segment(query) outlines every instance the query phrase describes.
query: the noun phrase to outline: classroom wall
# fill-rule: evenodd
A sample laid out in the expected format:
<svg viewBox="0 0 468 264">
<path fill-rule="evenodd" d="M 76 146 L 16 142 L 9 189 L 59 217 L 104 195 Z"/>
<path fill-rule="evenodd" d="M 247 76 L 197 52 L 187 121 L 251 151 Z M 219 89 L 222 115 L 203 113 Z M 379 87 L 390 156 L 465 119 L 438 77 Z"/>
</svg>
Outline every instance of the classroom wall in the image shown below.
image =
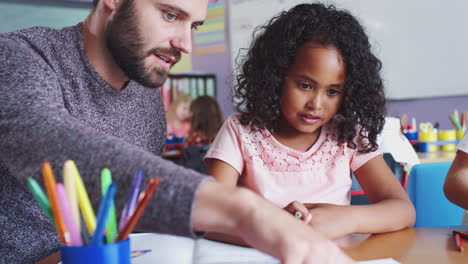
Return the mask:
<svg viewBox="0 0 468 264">
<path fill-rule="evenodd" d="M 57 28 L 74 25 L 86 18 L 90 11 L 91 4 L 69 3 L 62 3 L 50 1 L 24 1 L 0 0 L 0 32 L 6 32 L 29 27 L 36 26 L 45 26 Z"/>
<path fill-rule="evenodd" d="M 73 25 L 84 19 L 88 14 L 90 8 L 81 4 L 59 4 L 55 2 L 50 2 L 46 5 L 42 4 L 37 4 L 37 1 L 24 1 L 0 0 L 0 32 L 4 32 L 37 25 L 41 25 L 50 26 L 58 28 L 65 26 Z M 396 116 L 406 113 L 411 117 L 415 117 L 417 121 L 430 122 L 439 121 L 442 129 L 453 128 L 448 118 L 449 114 L 455 109 L 462 111 L 468 110 L 468 96 L 457 96 L 455 97 L 443 97 L 422 99 L 406 100 L 397 100 L 389 101 L 387 105 L 388 113 Z M 194 70 L 198 71 L 214 73 L 217 75 L 217 98 L 226 117 L 235 111 L 231 101 L 232 94 L 231 89 L 232 72 L 231 65 L 231 53 L 229 49 L 225 52 L 216 54 L 199 56 L 193 55 L 192 60 Z M 229 41 L 230 32 L 228 23 L 226 35 Z M 226 24 L 230 20 L 226 17 Z M 228 2 L 226 8 L 229 8 L 229 0 Z M 226 11 L 226 16 L 230 13 Z M 463 78 L 461 75 L 457 78 Z"/>
<path fill-rule="evenodd" d="M 449 129 L 453 128 L 448 116 L 456 109 L 460 111 L 468 111 L 468 96 L 456 96 L 444 97 L 425 98 L 406 100 L 388 100 L 387 105 L 388 115 L 399 116 L 406 113 L 410 118 L 415 117 L 418 122 L 440 122 L 440 129 Z M 225 65 L 231 63 L 231 51 L 229 50 L 212 57 L 204 56 L 194 58 L 194 69 L 205 71 L 208 69 L 212 72 L 214 72 L 220 76 L 223 82 L 220 86 L 218 80 L 218 91 L 226 93 L 219 98 L 222 104 L 223 110 L 226 116 L 235 112 L 234 108 L 231 103 L 230 98 L 232 95 L 231 85 L 232 75 L 232 68 Z M 226 18 L 227 28 L 227 36 L 231 35 L 229 24 L 229 17 Z M 230 4 L 229 0 L 226 9 L 230 9 Z M 454 76 L 454 78 L 465 78 L 462 76 Z M 229 14 L 229 10 L 225 13 Z M 237 54 L 236 50 L 233 54 Z"/>
</svg>

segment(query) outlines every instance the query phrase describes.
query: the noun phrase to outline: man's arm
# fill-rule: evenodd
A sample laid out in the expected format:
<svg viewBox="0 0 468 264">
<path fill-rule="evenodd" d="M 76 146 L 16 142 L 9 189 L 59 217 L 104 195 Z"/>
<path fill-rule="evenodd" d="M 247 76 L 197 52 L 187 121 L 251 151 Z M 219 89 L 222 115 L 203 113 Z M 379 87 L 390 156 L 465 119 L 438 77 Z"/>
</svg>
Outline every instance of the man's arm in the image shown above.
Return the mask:
<svg viewBox="0 0 468 264">
<path fill-rule="evenodd" d="M 178 166 L 119 138 L 102 133 L 86 125 L 72 116 L 66 109 L 59 83 L 53 70 L 41 57 L 33 52 L 27 45 L 19 43 L 8 43 L 3 39 L 0 43 L 1 50 L 0 59 L 0 161 L 19 182 L 24 183 L 26 176 L 39 177 L 41 162 L 50 161 L 59 180 L 64 160 L 71 159 L 75 161 L 82 175 L 96 210 L 100 195 L 100 171 L 104 168 L 110 168 L 119 187 L 119 194 L 116 200 L 117 208 L 122 208 L 130 189 L 133 176 L 138 169 L 144 169 L 146 179 L 156 176 L 161 176 L 161 183 L 138 228 L 149 230 L 188 236 L 193 236 L 190 219 L 194 198 L 200 184 L 206 177 L 198 173 Z"/>
<path fill-rule="evenodd" d="M 446 196 L 449 200 L 455 204 L 468 210 L 468 153 L 458 150 L 455 158 L 450 168 L 444 183 L 444 192 Z"/>
<path fill-rule="evenodd" d="M 226 186 L 217 182 L 207 181 L 201 187 L 197 195 L 192 218 L 194 229 L 209 232 L 220 232 L 241 237 L 246 242 L 256 248 L 279 259 L 283 264 L 336 263 L 354 263 L 335 244 L 283 210 L 263 199 L 251 191 L 243 188 Z"/>
</svg>

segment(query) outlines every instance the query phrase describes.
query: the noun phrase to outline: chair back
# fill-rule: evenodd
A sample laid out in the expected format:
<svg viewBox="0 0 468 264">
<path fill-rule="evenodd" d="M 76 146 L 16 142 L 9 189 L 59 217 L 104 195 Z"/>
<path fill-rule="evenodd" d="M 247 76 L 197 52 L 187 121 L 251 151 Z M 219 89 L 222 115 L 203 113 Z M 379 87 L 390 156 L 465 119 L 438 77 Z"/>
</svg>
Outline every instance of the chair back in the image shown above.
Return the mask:
<svg viewBox="0 0 468 264">
<path fill-rule="evenodd" d="M 410 198 L 416 209 L 416 220 L 415 227 L 426 227 L 439 226 L 460 225 L 462 222 L 462 218 L 464 210 L 450 202 L 445 196 L 443 189 L 444 182 L 448 171 L 451 165 L 451 162 L 434 162 L 432 163 L 427 163 L 417 164 L 413 166 L 410 172 L 407 189 Z"/>
<path fill-rule="evenodd" d="M 194 146 L 183 147 L 183 155 L 184 159 L 183 164 L 185 167 L 190 168 L 197 171 L 201 173 L 206 173 L 207 169 L 207 168 L 203 160 L 203 159 L 207 152 L 210 146 L 211 145 L 204 145 L 200 146 L 194 145 Z"/>
<path fill-rule="evenodd" d="M 352 180 L 351 195 L 351 205 L 364 205 L 371 204 L 361 187 L 354 174 L 355 173 L 351 173 Z M 403 186 L 405 172 L 403 164 L 399 162 L 395 161 L 394 157 L 389 153 L 383 153 L 383 158 L 386 163 L 395 176 L 398 180 Z"/>
</svg>

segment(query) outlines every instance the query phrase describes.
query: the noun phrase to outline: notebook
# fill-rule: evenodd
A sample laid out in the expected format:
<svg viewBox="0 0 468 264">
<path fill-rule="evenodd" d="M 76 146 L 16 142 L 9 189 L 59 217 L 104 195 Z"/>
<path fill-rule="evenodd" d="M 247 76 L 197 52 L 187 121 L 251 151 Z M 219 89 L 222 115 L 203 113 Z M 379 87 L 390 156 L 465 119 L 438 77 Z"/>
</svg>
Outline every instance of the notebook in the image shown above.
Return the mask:
<svg viewBox="0 0 468 264">
<path fill-rule="evenodd" d="M 170 264 L 174 263 L 183 264 L 248 264 L 281 264 L 278 260 L 253 248 L 249 248 L 203 239 L 194 239 L 170 235 L 151 233 L 142 233 L 140 234 L 133 234 L 130 236 L 133 255 L 137 255 L 132 258 L 132 264 L 151 264 L 156 263 L 163 264 L 167 263 Z M 361 264 L 398 264 L 400 263 L 390 258 L 386 259 L 363 261 L 357 262 Z"/>
</svg>

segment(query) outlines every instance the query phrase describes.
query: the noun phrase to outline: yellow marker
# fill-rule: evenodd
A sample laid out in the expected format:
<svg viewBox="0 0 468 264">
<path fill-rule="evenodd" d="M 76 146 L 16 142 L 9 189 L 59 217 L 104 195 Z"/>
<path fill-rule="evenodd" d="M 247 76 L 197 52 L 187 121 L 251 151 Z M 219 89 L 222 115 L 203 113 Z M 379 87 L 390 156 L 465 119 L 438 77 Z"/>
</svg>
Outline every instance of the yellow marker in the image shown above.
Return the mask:
<svg viewBox="0 0 468 264">
<path fill-rule="evenodd" d="M 83 182 L 75 163 L 71 160 L 71 165 L 73 169 L 75 177 L 75 185 L 76 187 L 79 205 L 85 223 L 90 234 L 93 234 L 96 226 L 96 218 L 93 210 L 87 193 Z"/>
<path fill-rule="evenodd" d="M 77 227 L 78 233 L 80 232 L 81 228 L 80 221 L 80 217 L 78 201 L 77 193 L 75 185 L 75 180 L 74 165 L 73 161 L 69 160 L 64 163 L 63 169 L 63 173 L 64 183 L 72 214 L 75 221 L 75 226 Z"/>
</svg>

